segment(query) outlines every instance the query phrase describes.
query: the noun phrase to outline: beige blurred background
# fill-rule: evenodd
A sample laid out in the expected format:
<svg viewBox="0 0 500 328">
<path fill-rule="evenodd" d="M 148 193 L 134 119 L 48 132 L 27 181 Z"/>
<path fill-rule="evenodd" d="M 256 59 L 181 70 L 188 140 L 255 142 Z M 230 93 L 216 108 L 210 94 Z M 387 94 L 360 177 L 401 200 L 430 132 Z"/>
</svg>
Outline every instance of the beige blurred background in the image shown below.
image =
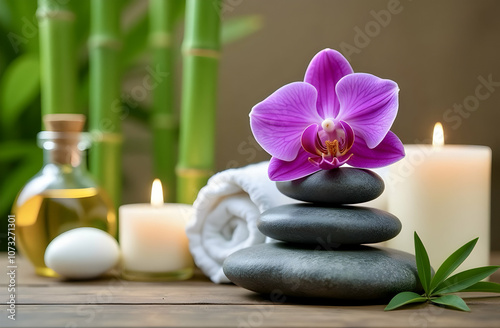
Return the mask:
<svg viewBox="0 0 500 328">
<path fill-rule="evenodd" d="M 405 143 L 430 142 L 434 122 L 443 121 L 446 142 L 452 144 L 468 144 L 487 145 L 493 149 L 492 180 L 492 248 L 500 250 L 500 175 L 500 130 L 499 125 L 500 86 L 492 86 L 488 99 L 474 101 L 475 91 L 481 77 L 500 83 L 500 0 L 400 0 L 225 0 L 224 18 L 255 13 L 262 16 L 263 28 L 245 39 L 224 47 L 220 66 L 219 105 L 217 120 L 217 171 L 240 166 L 270 158 L 253 140 L 249 127 L 248 113 L 252 107 L 284 84 L 302 79 L 310 59 L 322 48 L 335 48 L 348 57 L 355 72 L 366 72 L 396 81 L 401 88 L 399 114 L 392 129 Z M 148 201 L 152 178 L 151 167 L 151 135 L 146 129 L 132 120 L 125 120 L 126 137 L 124 203 Z M 461 117 L 452 112 L 455 106 L 466 106 Z M 374 17 L 383 17 L 383 25 Z M 360 29 L 367 36 L 360 38 Z"/>
</svg>

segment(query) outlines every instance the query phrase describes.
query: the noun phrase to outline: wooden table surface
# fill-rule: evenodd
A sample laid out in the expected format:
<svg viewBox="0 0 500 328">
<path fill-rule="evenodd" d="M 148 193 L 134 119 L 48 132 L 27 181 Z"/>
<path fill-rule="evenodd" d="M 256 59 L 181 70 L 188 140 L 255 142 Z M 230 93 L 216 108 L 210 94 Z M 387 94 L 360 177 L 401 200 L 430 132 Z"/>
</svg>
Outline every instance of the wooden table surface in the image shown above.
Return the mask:
<svg viewBox="0 0 500 328">
<path fill-rule="evenodd" d="M 30 264 L 18 256 L 16 274 L 16 288 L 15 321 L 8 319 L 9 277 L 5 273 L 0 280 L 0 327 L 347 327 L 500 327 L 500 298 L 498 294 L 472 293 L 462 294 L 472 311 L 468 313 L 450 310 L 423 304 L 408 309 L 384 312 L 384 304 L 374 305 L 347 305 L 331 303 L 304 303 L 294 302 L 274 303 L 262 296 L 233 285 L 215 285 L 198 272 L 191 280 L 176 282 L 136 282 L 120 280 L 118 276 L 110 275 L 99 280 L 74 282 L 36 276 Z M 0 266 L 7 272 L 7 254 L 1 254 Z M 491 264 L 500 264 L 500 253 L 494 253 Z M 492 276 L 491 281 L 500 282 L 500 271 Z"/>
</svg>

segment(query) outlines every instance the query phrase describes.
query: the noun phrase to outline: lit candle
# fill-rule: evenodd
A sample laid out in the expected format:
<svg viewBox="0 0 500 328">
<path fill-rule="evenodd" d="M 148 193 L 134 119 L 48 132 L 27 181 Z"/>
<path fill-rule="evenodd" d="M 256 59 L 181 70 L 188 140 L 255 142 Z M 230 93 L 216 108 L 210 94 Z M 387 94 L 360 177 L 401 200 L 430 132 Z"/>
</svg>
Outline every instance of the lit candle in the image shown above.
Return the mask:
<svg viewBox="0 0 500 328">
<path fill-rule="evenodd" d="M 441 124 L 437 123 L 435 127 L 432 145 L 405 145 L 406 157 L 391 167 L 388 179 L 389 203 L 388 210 L 402 221 L 402 231 L 397 237 L 387 242 L 387 246 L 414 253 L 414 241 L 413 234 L 415 230 L 425 245 L 432 264 L 435 270 L 451 253 L 470 240 L 479 237 L 479 241 L 471 255 L 460 268 L 462 270 L 489 264 L 490 234 L 490 195 L 491 149 L 485 146 L 455 145 L 444 145 L 444 134 Z"/>
<path fill-rule="evenodd" d="M 119 213 L 120 244 L 122 251 L 122 274 L 124 278 L 132 280 L 167 280 L 186 279 L 192 276 L 193 268 L 193 261 L 188 248 L 188 241 L 185 231 L 186 223 L 192 213 L 192 206 L 183 204 L 164 204 L 161 183 L 157 178 L 153 184 L 151 196 L 151 204 L 133 204 L 120 206 Z"/>
</svg>

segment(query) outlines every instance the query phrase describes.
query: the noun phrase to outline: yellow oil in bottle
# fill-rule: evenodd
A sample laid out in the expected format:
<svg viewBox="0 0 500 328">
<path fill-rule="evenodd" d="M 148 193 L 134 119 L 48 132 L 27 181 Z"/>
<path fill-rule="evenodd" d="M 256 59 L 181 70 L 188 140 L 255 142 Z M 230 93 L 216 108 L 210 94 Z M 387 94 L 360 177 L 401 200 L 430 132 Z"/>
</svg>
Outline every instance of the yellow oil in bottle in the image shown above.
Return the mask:
<svg viewBox="0 0 500 328">
<path fill-rule="evenodd" d="M 111 202 L 106 195 L 99 188 L 89 187 L 91 188 L 67 189 L 48 189 L 26 199 L 18 199 L 14 205 L 13 212 L 16 216 L 16 237 L 17 245 L 23 255 L 29 259 L 34 266 L 37 274 L 45 276 L 58 276 L 55 272 L 46 266 L 44 262 L 44 255 L 46 247 L 55 237 L 64 232 L 79 227 L 93 227 L 101 229 L 115 236 L 117 231 L 116 218 Z"/>
</svg>

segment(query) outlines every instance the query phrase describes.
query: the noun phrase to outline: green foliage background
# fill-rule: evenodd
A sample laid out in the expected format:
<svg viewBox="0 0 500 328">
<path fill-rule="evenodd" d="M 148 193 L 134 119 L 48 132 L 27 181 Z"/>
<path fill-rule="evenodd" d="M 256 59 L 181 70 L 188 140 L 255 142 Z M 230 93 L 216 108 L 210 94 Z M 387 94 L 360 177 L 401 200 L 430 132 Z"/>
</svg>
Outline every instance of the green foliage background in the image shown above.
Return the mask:
<svg viewBox="0 0 500 328">
<path fill-rule="evenodd" d="M 36 134 L 41 130 L 40 83 L 38 24 L 36 16 L 37 0 L 0 0 L 0 192 L 0 251 L 6 250 L 7 217 L 17 193 L 22 187 L 42 167 L 42 153 L 36 144 Z M 140 0 L 123 0 L 122 7 L 123 25 L 123 46 L 121 52 L 122 66 L 122 76 L 127 76 L 127 72 L 144 66 L 144 61 L 148 59 L 148 24 L 147 9 L 137 5 Z M 87 44 L 89 33 L 90 9 L 88 0 L 69 0 L 77 16 L 75 27 L 75 42 L 77 46 L 78 84 L 77 103 L 82 113 L 87 114 L 88 104 L 88 57 Z M 261 28 L 260 16 L 246 16 L 223 21 L 221 39 L 223 43 L 239 40 Z M 138 120 L 144 124 L 149 124 L 149 109 L 137 105 L 131 106 L 124 102 L 124 106 L 132 119 Z M 182 23 L 184 8 L 183 0 L 177 15 L 178 24 Z M 134 12 L 136 7 L 143 8 Z M 178 47 L 180 53 L 180 43 Z"/>
</svg>

